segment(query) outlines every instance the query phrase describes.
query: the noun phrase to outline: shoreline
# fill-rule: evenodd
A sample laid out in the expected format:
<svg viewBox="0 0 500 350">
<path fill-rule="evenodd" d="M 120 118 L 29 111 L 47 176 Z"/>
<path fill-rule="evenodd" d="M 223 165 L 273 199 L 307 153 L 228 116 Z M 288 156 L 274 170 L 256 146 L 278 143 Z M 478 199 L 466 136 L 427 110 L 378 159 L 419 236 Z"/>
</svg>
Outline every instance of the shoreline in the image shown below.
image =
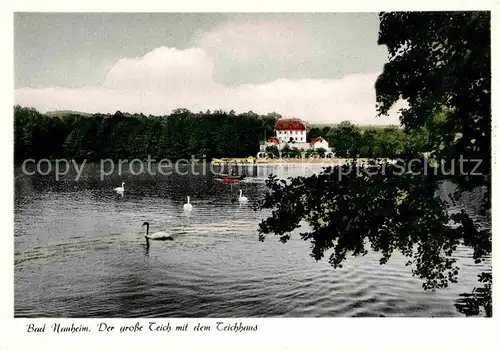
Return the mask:
<svg viewBox="0 0 500 350">
<path fill-rule="evenodd" d="M 226 165 L 253 165 L 298 164 L 317 164 L 340 165 L 352 162 L 353 158 L 301 158 L 261 159 L 250 157 L 248 158 L 227 158 L 213 159 L 209 161 L 197 159 L 185 162 L 184 160 L 179 160 L 176 162 L 183 161 L 182 165 L 199 164 Z M 80 162 L 76 162 L 72 159 L 68 162 L 71 164 L 73 163 L 79 165 L 84 164 L 88 166 L 97 166 L 101 164 L 99 161 Z M 51 165 L 56 165 L 60 159 L 47 159 L 46 162 Z M 355 158 L 358 163 L 364 163 L 373 158 Z M 23 166 L 23 162 L 18 163 L 14 161 L 14 168 Z M 132 161 L 127 160 L 122 163 L 129 165 Z M 35 165 L 42 160 L 34 160 L 33 164 Z M 166 167 L 172 167 L 176 163 L 175 161 Z M 159 163 L 153 160 L 152 164 L 155 165 Z M 374 160 L 378 160 L 386 159 L 388 161 L 392 161 L 389 159 L 383 158 Z M 121 162 L 117 161 L 112 164 Z"/>
<path fill-rule="evenodd" d="M 213 159 L 210 164 L 219 165 L 270 165 L 293 164 L 315 164 L 342 165 L 350 162 L 353 158 L 316 158 L 318 159 L 310 158 L 293 158 L 271 159 L 259 159 L 237 158 L 225 158 L 221 159 Z M 355 158 L 360 163 L 366 162 L 370 158 Z"/>
</svg>

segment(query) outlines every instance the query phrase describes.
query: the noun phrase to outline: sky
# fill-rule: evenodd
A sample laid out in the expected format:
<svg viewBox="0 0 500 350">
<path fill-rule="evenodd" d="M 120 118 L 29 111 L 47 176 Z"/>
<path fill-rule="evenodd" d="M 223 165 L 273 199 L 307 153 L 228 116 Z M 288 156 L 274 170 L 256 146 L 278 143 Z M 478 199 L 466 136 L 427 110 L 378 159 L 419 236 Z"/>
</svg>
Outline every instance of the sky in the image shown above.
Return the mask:
<svg viewBox="0 0 500 350">
<path fill-rule="evenodd" d="M 42 112 L 61 110 L 109 113 L 117 111 L 161 115 L 168 114 L 175 108 L 187 108 L 195 112 L 219 109 L 241 113 L 251 110 L 262 114 L 276 112 L 286 117 L 299 118 L 312 123 L 338 123 L 346 119 L 358 124 L 399 124 L 396 109 L 388 116 L 376 117 L 374 84 L 387 59 L 387 48 L 377 45 L 379 19 L 376 13 L 239 14 L 231 13 L 15 13 L 14 20 L 15 103 L 35 108 Z"/>
</svg>

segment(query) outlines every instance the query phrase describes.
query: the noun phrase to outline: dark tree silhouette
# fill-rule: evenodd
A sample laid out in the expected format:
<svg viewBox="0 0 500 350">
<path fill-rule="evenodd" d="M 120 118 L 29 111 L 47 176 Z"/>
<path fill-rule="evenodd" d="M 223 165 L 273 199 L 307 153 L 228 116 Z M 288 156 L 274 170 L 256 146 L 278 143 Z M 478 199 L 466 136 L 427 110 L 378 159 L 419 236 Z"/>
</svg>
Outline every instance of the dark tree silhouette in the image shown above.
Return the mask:
<svg viewBox="0 0 500 350">
<path fill-rule="evenodd" d="M 268 191 L 258 208 L 272 209 L 272 215 L 259 224 L 259 240 L 272 233 L 279 236 L 282 242 L 286 242 L 303 220 L 309 223 L 310 231 L 300 234 L 302 239 L 311 241 L 313 257 L 318 260 L 329 254 L 329 261 L 335 267 L 340 267 L 348 255 L 364 255 L 371 249 L 382 253 L 381 264 L 386 263 L 396 249 L 406 257 L 413 274 L 423 279 L 423 288 L 441 288 L 457 282 L 458 268 L 453 254 L 459 244 L 472 248 L 474 262 L 482 262 L 491 252 L 491 229 L 480 225 L 464 211 L 452 214 L 448 212 L 449 203 L 434 195 L 444 179 L 457 185 L 452 201 L 465 192 L 480 188 L 484 191 L 481 215 L 487 215 L 490 208 L 491 178 L 490 156 L 491 152 L 490 41 L 490 14 L 485 12 L 456 12 L 440 13 L 420 12 L 380 13 L 379 44 L 388 46 L 389 59 L 376 83 L 378 115 L 384 115 L 403 96 L 408 106 L 402 110 L 401 122 L 407 135 L 407 143 L 398 146 L 401 162 L 394 164 L 372 161 L 366 171 L 360 171 L 354 158 L 351 164 L 325 169 L 323 173 L 309 177 L 290 178 L 288 182 L 272 176 L 267 180 Z M 457 310 L 473 314 L 482 305 L 487 316 L 491 316 L 491 273 L 487 273 L 478 280 L 485 285 L 457 301 Z M 345 124 L 331 130 L 329 142 L 337 152 L 346 152 L 346 145 L 360 139 L 361 149 L 363 140 L 352 125 Z M 453 172 L 423 171 L 427 158 L 422 157 L 423 152 L 451 164 Z M 471 173 L 477 162 L 460 165 L 451 161 L 460 157 L 480 160 L 480 166 Z M 403 171 L 414 157 L 420 157 L 420 166 L 411 168 L 416 174 Z M 384 150 L 364 149 L 373 156 Z M 376 137 L 366 135 L 365 145 Z M 338 141 L 331 135 L 339 135 Z"/>
<path fill-rule="evenodd" d="M 276 112 L 260 116 L 253 113 L 243 113 L 237 115 L 234 111 L 226 112 L 220 110 L 194 113 L 186 109 L 176 109 L 168 116 L 145 116 L 140 113 L 131 114 L 118 111 L 113 114 L 101 114 L 85 115 L 74 113 L 54 113 L 43 115 L 34 109 L 14 106 L 15 163 L 20 165 L 26 158 L 42 159 L 71 158 L 77 161 L 98 161 L 105 158 L 116 159 L 147 159 L 148 155 L 155 159 L 168 158 L 172 160 L 192 157 L 210 159 L 220 157 L 240 157 L 255 156 L 259 149 L 259 141 L 264 141 L 274 134 L 274 125 L 280 117 Z M 378 157 L 391 157 L 393 148 L 388 146 L 386 138 L 389 129 L 377 129 L 372 131 L 375 141 L 361 138 L 360 156 L 367 157 L 363 150 L 370 151 Z M 354 154 L 355 148 L 348 146 L 354 144 L 358 148 L 359 144 L 348 141 L 345 146 L 346 154 Z M 398 130 L 394 137 L 399 138 L 399 144 L 405 144 L 406 140 L 402 131 Z M 314 131 L 321 135 L 328 135 L 331 130 L 329 126 Z M 300 157 L 300 151 L 296 150 L 289 152 L 285 150 L 286 157 Z M 345 135 L 340 137 L 336 144 L 342 139 L 350 137 L 349 131 Z M 344 127 L 342 131 L 350 129 Z"/>
<path fill-rule="evenodd" d="M 280 154 L 278 147 L 275 145 L 270 145 L 271 146 L 267 146 L 265 149 L 266 154 L 272 158 L 279 158 Z"/>
<path fill-rule="evenodd" d="M 259 148 L 259 143 L 273 128 L 278 116 L 274 114 L 260 116 L 253 113 L 244 113 L 237 115 L 233 112 L 218 111 L 203 113 L 193 113 L 186 109 L 176 109 L 168 116 L 145 116 L 141 114 L 131 114 L 118 111 L 113 114 L 97 114 L 85 116 L 74 114 L 59 114 L 43 115 L 34 109 L 14 106 L 15 163 L 20 164 L 27 158 L 42 159 L 71 158 L 77 160 L 97 161 L 105 158 L 116 159 L 147 159 L 148 155 L 157 159 L 167 158 L 174 160 L 182 158 L 190 159 L 192 155 L 200 159 L 205 156 L 208 160 L 215 157 L 240 157 L 255 156 Z"/>
</svg>

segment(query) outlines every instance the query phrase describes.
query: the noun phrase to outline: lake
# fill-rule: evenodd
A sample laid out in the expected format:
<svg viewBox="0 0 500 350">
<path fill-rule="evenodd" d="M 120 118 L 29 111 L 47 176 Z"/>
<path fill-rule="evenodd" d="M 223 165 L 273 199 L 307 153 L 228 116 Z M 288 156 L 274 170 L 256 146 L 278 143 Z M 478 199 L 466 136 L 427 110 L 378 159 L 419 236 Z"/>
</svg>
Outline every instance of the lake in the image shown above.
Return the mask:
<svg viewBox="0 0 500 350">
<path fill-rule="evenodd" d="M 372 253 L 360 258 L 348 257 L 343 268 L 335 269 L 329 265 L 327 259 L 317 262 L 310 256 L 309 242 L 301 241 L 297 234 L 285 245 L 272 235 L 263 242 L 258 242 L 257 225 L 269 212 L 255 212 L 250 206 L 264 194 L 266 177 L 271 171 L 282 177 L 311 173 L 321 168 L 310 166 L 305 170 L 299 165 L 277 165 L 244 168 L 249 181 L 234 184 L 222 183 L 210 175 L 133 175 L 129 173 L 111 175 L 101 181 L 97 170 L 88 164 L 78 182 L 72 172 L 57 182 L 53 174 L 27 176 L 16 170 L 14 207 L 15 215 L 14 277 L 15 281 L 15 317 L 262 317 L 437 316 L 462 316 L 453 305 L 460 293 L 469 292 L 477 285 L 477 273 L 491 270 L 489 260 L 483 265 L 474 265 L 469 249 L 459 248 L 457 252 L 460 268 L 459 283 L 442 290 L 424 291 L 421 286 L 422 281 L 412 275 L 403 258 L 396 252 L 386 265 L 379 265 L 378 254 Z M 173 234 L 174 241 L 152 241 L 149 250 L 145 249 L 144 229 L 141 225 L 146 221 L 150 222 L 150 232 L 165 230 Z M 189 195 L 194 210 L 187 216 L 181 208 Z M 245 205 L 236 202 L 240 188 L 249 200 Z M 125 195 L 121 197 L 112 191 L 119 186 L 125 181 Z M 474 209 L 474 200 L 466 200 Z"/>
</svg>

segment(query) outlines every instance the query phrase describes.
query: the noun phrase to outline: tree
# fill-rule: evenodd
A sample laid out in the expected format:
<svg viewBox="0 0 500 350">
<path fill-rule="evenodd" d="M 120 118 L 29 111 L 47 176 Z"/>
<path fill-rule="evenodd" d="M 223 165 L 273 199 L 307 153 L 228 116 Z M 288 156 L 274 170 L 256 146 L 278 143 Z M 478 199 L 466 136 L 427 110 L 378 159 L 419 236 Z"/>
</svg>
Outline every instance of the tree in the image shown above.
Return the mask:
<svg viewBox="0 0 500 350">
<path fill-rule="evenodd" d="M 331 127 L 330 126 L 326 126 L 321 129 L 321 134 L 322 134 L 321 136 L 327 135 L 331 130 Z"/>
<path fill-rule="evenodd" d="M 272 158 L 279 158 L 280 154 L 279 153 L 278 147 L 275 145 L 269 145 L 271 146 L 267 146 L 265 149 L 266 154 Z"/>
<path fill-rule="evenodd" d="M 314 157 L 315 158 L 324 158 L 326 153 L 326 151 L 325 149 L 320 147 L 321 148 L 312 148 L 308 149 L 305 153 L 305 157 L 308 158 Z"/>
<path fill-rule="evenodd" d="M 404 132 L 400 129 L 388 127 L 381 130 L 375 133 L 374 134 L 373 146 L 372 151 L 374 157 L 387 158 L 393 159 L 398 157 L 402 152 L 404 147 L 405 137 Z"/>
<path fill-rule="evenodd" d="M 320 148 L 316 148 L 315 151 L 319 156 L 319 157 L 324 158 L 326 151 L 326 149 L 321 147 Z"/>
<path fill-rule="evenodd" d="M 291 151 L 291 149 L 289 145 L 288 144 L 284 144 L 286 145 L 281 149 L 281 156 L 284 158 L 289 158 Z"/>
<path fill-rule="evenodd" d="M 277 121 L 282 118 L 282 116 L 276 112 L 272 112 L 259 118 L 261 122 L 261 127 L 263 130 L 261 139 L 262 141 L 266 141 L 270 136 L 274 135 L 274 127 Z"/>
<path fill-rule="evenodd" d="M 485 189 L 481 214 L 486 216 L 490 208 L 491 178 L 490 153 L 491 125 L 490 66 L 490 14 L 485 12 L 443 13 L 418 12 L 380 13 L 379 44 L 388 46 L 389 59 L 376 83 L 377 107 L 379 116 L 387 114 L 390 108 L 402 97 L 407 103 L 401 114 L 401 122 L 408 137 L 400 155 L 403 160 L 396 164 L 370 161 L 369 172 L 356 172 L 356 159 L 350 164 L 329 168 L 317 176 L 292 178 L 289 182 L 271 176 L 267 181 L 268 192 L 258 207 L 273 209 L 272 216 L 262 221 L 259 226 L 259 237 L 262 241 L 270 232 L 279 235 L 282 242 L 286 242 L 303 220 L 310 224 L 310 232 L 301 233 L 302 239 L 312 241 L 312 257 L 319 260 L 328 252 L 330 264 L 339 268 L 350 253 L 355 256 L 367 254 L 369 248 L 382 253 L 381 264 L 386 263 L 395 249 L 405 255 L 413 274 L 423 279 L 423 288 L 442 288 L 457 281 L 458 268 L 453 254 L 459 243 L 472 248 L 474 262 L 482 262 L 491 252 L 491 229 L 482 225 L 464 211 L 453 213 L 448 211 L 449 203 L 434 195 L 442 182 L 447 179 L 458 186 L 451 202 L 463 193 L 480 187 Z M 491 272 L 480 275 L 479 281 L 484 286 L 463 297 L 470 302 L 457 301 L 457 310 L 469 314 L 477 313 L 480 305 L 491 317 Z M 460 156 L 481 161 L 477 177 L 470 174 L 474 165 L 468 164 L 460 173 L 457 164 L 451 165 L 455 173 L 423 172 L 427 160 L 421 156 L 423 152 L 449 163 Z M 421 165 L 416 174 L 402 171 L 415 156 L 420 156 Z M 332 144 L 342 128 L 339 124 L 328 141 Z M 418 144 L 413 146 L 406 145 L 419 134 L 423 135 Z"/>
<path fill-rule="evenodd" d="M 311 142 L 312 139 L 322 136 L 325 136 L 321 134 L 321 129 L 317 127 L 312 127 L 312 129 L 311 127 L 307 133 L 307 142 Z M 326 133 L 325 134 L 326 136 Z"/>
<path fill-rule="evenodd" d="M 291 158 L 300 158 L 302 156 L 302 152 L 297 148 L 296 147 L 292 147 L 290 151 L 289 156 Z"/>
<path fill-rule="evenodd" d="M 135 158 L 146 159 L 148 155 L 157 160 L 168 158 L 172 160 L 195 157 L 210 160 L 214 157 L 247 157 L 256 154 L 259 150 L 259 139 L 268 132 L 272 131 L 276 121 L 280 116 L 274 112 L 263 116 L 250 112 L 237 115 L 234 111 L 226 112 L 219 110 L 211 112 L 193 114 L 188 109 L 176 109 L 170 115 L 160 116 L 145 116 L 140 113 L 130 113 L 118 111 L 113 114 L 99 114 L 87 115 L 71 114 L 43 115 L 34 109 L 15 106 L 14 117 L 15 164 L 19 164 L 28 158 L 40 159 L 45 158 L 53 159 L 63 157 L 92 161 L 108 158 L 115 159 L 130 159 Z"/>
<path fill-rule="evenodd" d="M 331 148 L 335 151 L 338 156 L 343 157 L 349 157 L 355 155 L 359 152 L 361 138 L 361 134 L 358 127 L 348 121 L 343 121 L 337 126 L 329 131 L 325 138 L 329 144 Z"/>
<path fill-rule="evenodd" d="M 370 158 L 374 156 L 375 140 L 377 132 L 376 130 L 372 129 L 369 129 L 365 130 L 361 137 L 361 146 L 359 150 L 361 158 L 362 157 Z"/>
<path fill-rule="evenodd" d="M 432 154 L 437 158 L 450 162 L 460 156 L 470 159 L 481 159 L 481 164 L 477 172 L 489 175 L 491 167 L 491 78 L 490 55 L 490 16 L 488 12 L 449 12 L 423 14 L 407 13 L 382 13 L 378 43 L 388 46 L 390 60 L 376 82 L 378 114 L 383 115 L 403 96 L 409 106 L 403 109 L 401 115 L 401 123 L 408 131 L 423 127 L 430 131 Z M 489 186 L 490 176 L 458 176 L 453 179 L 463 189 L 471 189 L 481 185 Z M 467 163 L 466 170 L 470 172 L 475 165 Z"/>
<path fill-rule="evenodd" d="M 300 150 L 295 147 L 290 147 L 289 144 L 287 144 L 282 148 L 281 152 L 281 156 L 284 158 L 298 158 L 302 155 Z"/>
</svg>

